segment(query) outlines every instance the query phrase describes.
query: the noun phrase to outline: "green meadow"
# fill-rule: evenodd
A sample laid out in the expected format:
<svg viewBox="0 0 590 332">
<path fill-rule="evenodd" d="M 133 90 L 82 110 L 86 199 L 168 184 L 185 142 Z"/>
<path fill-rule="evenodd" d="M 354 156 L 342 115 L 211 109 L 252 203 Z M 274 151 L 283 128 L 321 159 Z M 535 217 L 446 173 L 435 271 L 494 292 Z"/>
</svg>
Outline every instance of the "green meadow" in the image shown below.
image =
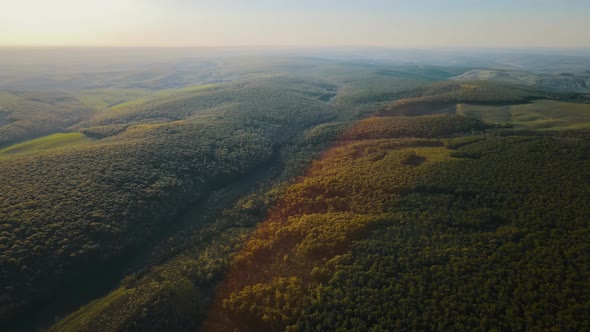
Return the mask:
<svg viewBox="0 0 590 332">
<path fill-rule="evenodd" d="M 162 90 L 137 98 L 126 101 L 112 106 L 109 110 L 117 110 L 125 107 L 135 105 L 139 105 L 148 102 L 158 100 L 162 98 L 174 95 L 199 91 L 208 89 L 213 87 L 218 84 L 206 84 L 204 85 L 195 85 L 187 87 L 176 89 L 170 89 Z"/>
<path fill-rule="evenodd" d="M 84 104 L 95 109 L 103 109 L 135 99 L 149 95 L 152 91 L 145 89 L 134 89 L 106 88 L 104 89 L 97 89 L 83 90 L 75 93 L 75 97 Z"/>
<path fill-rule="evenodd" d="M 134 290 L 127 291 L 121 286 L 114 291 L 102 298 L 97 299 L 88 304 L 61 321 L 52 328 L 51 331 L 73 332 L 78 330 L 90 321 L 96 315 L 100 313 L 115 301 L 128 293 L 132 293 Z"/>
<path fill-rule="evenodd" d="M 14 104 L 20 100 L 22 98 L 14 94 L 10 93 L 6 91 L 0 91 L 0 105 L 13 104 Z"/>
<path fill-rule="evenodd" d="M 62 147 L 77 145 L 92 141 L 83 134 L 78 132 L 73 133 L 58 133 L 46 136 L 10 146 L 4 149 L 0 150 L 0 158 L 16 154 L 28 153 L 33 152 L 58 148 L 64 148 Z"/>
<path fill-rule="evenodd" d="M 584 104 L 564 102 L 549 100 L 540 100 L 532 103 L 515 105 L 501 106 L 488 106 L 465 104 L 457 104 L 457 114 L 476 117 L 486 122 L 505 124 L 514 126 L 514 128 L 532 130 L 571 130 L 590 129 L 590 104 Z"/>
</svg>

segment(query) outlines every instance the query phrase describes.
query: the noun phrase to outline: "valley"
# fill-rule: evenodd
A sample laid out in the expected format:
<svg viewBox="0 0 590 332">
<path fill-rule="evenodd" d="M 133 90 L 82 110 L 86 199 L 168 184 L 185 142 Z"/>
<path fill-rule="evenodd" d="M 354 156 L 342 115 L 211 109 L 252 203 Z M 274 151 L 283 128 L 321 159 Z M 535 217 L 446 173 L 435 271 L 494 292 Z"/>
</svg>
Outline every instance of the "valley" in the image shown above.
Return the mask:
<svg viewBox="0 0 590 332">
<path fill-rule="evenodd" d="M 449 330 L 583 330 L 590 325 L 588 286 L 588 199 L 590 160 L 590 113 L 587 91 L 565 85 L 540 85 L 538 76 L 558 74 L 522 69 L 509 75 L 496 74 L 509 69 L 494 67 L 389 63 L 385 61 L 272 55 L 263 57 L 211 57 L 105 72 L 65 72 L 60 75 L 38 73 L 4 81 L 0 99 L 0 328 L 9 331 L 152 331 Z M 48 75 L 45 86 L 39 76 Z"/>
</svg>

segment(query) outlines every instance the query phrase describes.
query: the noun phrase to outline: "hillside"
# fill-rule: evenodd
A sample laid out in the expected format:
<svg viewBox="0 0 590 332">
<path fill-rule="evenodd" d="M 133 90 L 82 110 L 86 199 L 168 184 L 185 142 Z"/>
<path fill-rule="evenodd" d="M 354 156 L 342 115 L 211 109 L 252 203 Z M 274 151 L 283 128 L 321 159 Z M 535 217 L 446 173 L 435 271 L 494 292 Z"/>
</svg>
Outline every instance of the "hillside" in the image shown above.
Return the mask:
<svg viewBox="0 0 590 332">
<path fill-rule="evenodd" d="M 538 329 L 581 330 L 588 328 L 590 296 L 578 289 L 587 289 L 589 261 L 584 253 L 590 249 L 587 198 L 590 145 L 586 139 L 569 139 L 536 136 L 496 137 L 488 134 L 444 139 L 466 132 L 460 118 L 428 117 L 407 120 L 403 118 L 378 118 L 361 121 L 342 136 L 342 141 L 313 163 L 306 175 L 290 188 L 232 261 L 228 272 L 217 293 L 204 326 L 204 331 L 222 331 L 236 329 L 243 331 L 354 330 L 534 330 Z M 433 140 L 426 130 L 434 120 L 442 124 Z M 396 125 L 391 131 L 374 129 L 382 121 Z M 482 127 L 473 122 L 472 130 L 478 132 Z"/>
<path fill-rule="evenodd" d="M 409 116 L 372 117 L 350 125 L 334 123 L 319 126 L 307 132 L 306 140 L 320 142 L 335 136 L 319 134 L 341 132 L 319 159 L 292 185 L 254 193 L 227 210 L 208 227 L 188 233 L 192 248 L 182 251 L 167 262 L 125 279 L 119 288 L 60 321 L 51 331 L 232 330 L 255 331 L 359 329 L 363 330 L 422 329 L 441 330 L 506 329 L 583 329 L 590 320 L 585 314 L 590 298 L 576 290 L 588 276 L 584 251 L 588 250 L 585 196 L 590 147 L 586 133 L 580 132 L 548 137 L 531 132 L 515 137 L 510 128 L 500 127 L 471 116 L 444 114 Z M 412 93 L 443 99 L 464 88 L 442 83 Z M 486 321 L 480 319 L 481 312 L 493 312 Z M 515 100 L 521 95 L 511 94 L 502 101 Z M 497 101 L 484 95 L 480 102 Z M 175 246 L 185 242 L 175 239 L 169 244 Z M 417 113 L 439 112 L 435 108 Z M 412 99 L 391 104 L 411 103 Z"/>
<path fill-rule="evenodd" d="M 574 72 L 552 73 L 548 74 L 544 73 L 539 74 L 531 72 L 512 70 L 471 70 L 452 78 L 453 80 L 464 81 L 485 80 L 503 82 L 513 84 L 523 84 L 536 87 L 536 88 L 550 91 L 561 92 L 590 93 L 590 76 L 588 72 Z"/>
<path fill-rule="evenodd" d="M 213 58 L 106 71 L 21 74 L 3 82 L 12 89 L 0 93 L 0 132 L 8 133 L 0 151 L 0 331 L 124 331 L 441 330 L 583 330 L 589 327 L 588 269 L 588 230 L 589 111 L 583 94 L 544 90 L 520 77 L 511 83 L 483 78 L 461 81 L 450 79 L 475 69 L 457 66 L 400 65 L 380 60 L 331 60 L 315 57 L 266 57 Z"/>
<path fill-rule="evenodd" d="M 40 138 L 12 145 L 10 147 L 0 150 L 0 158 L 16 154 L 27 153 L 52 149 L 64 147 L 85 143 L 91 141 L 88 137 L 81 133 L 61 133 L 50 135 Z"/>
<path fill-rule="evenodd" d="M 554 100 L 541 100 L 526 104 L 499 106 L 490 106 L 466 104 L 457 104 L 457 114 L 464 115 L 483 120 L 489 123 L 496 123 L 510 126 L 517 130 L 563 131 L 568 130 L 573 131 L 590 129 L 590 105 L 577 103 L 553 101 Z"/>
<path fill-rule="evenodd" d="M 420 115 L 436 113 L 456 113 L 456 104 L 461 103 L 465 103 L 479 105 L 507 105 L 528 103 L 533 100 L 549 97 L 543 92 L 520 85 L 511 85 L 485 81 L 469 81 L 460 83 L 451 81 L 444 81 L 429 85 L 424 88 L 413 91 L 414 95 L 396 101 L 380 109 L 379 114 L 384 115 Z"/>
<path fill-rule="evenodd" d="M 181 118 L 155 124 L 150 107 L 137 119 L 151 123 L 132 125 L 96 141 L 59 149 L 16 154 L 0 159 L 0 188 L 0 212 L 3 217 L 0 245 L 2 252 L 0 263 L 3 273 L 0 277 L 5 290 L 0 302 L 0 316 L 6 318 L 28 306 L 36 299 L 50 295 L 62 285 L 77 278 L 94 264 L 105 262 L 127 250 L 149 240 L 191 203 L 206 198 L 210 192 L 228 185 L 275 158 L 280 148 L 290 144 L 305 128 L 338 117 L 335 109 L 313 97 L 324 93 L 322 89 L 311 85 L 291 83 L 287 86 L 280 78 L 259 81 L 238 89 L 242 99 L 234 101 L 222 94 L 210 97 L 210 104 L 216 102 L 215 109 L 198 113 L 183 113 Z M 184 95 L 180 100 L 163 101 L 164 105 L 178 105 L 198 112 L 200 95 Z M 35 141 L 7 148 L 4 152 L 41 149 Z M 49 137 L 40 141 L 50 141 Z"/>
<path fill-rule="evenodd" d="M 67 93 L 49 92 L 20 92 L 16 93 L 0 95 L 0 148 L 25 140 L 66 130 L 70 126 L 92 116 L 94 110 L 81 102 L 73 96 Z"/>
</svg>

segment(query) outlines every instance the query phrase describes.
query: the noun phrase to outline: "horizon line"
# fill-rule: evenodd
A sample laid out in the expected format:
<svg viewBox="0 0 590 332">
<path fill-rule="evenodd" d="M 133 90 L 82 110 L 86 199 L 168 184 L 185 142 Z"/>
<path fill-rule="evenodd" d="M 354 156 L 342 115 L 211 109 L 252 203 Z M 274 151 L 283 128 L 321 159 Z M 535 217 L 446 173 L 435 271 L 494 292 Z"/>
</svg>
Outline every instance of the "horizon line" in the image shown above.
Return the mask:
<svg viewBox="0 0 590 332">
<path fill-rule="evenodd" d="M 406 50 L 415 49 L 489 49 L 493 50 L 510 49 L 514 50 L 517 49 L 523 50 L 530 49 L 565 49 L 590 50 L 590 45 L 586 46 L 576 46 L 542 45 L 531 46 L 521 45 L 492 46 L 446 45 L 364 45 L 360 44 L 340 45 L 295 45 L 273 44 L 250 45 L 246 44 L 242 45 L 125 45 L 107 44 L 101 45 L 87 44 L 24 44 L 0 44 L 0 48 L 157 48 L 180 49 L 196 48 L 207 49 L 236 48 L 256 48 L 279 49 L 308 49 L 351 48 L 395 49 L 402 49 Z"/>
</svg>

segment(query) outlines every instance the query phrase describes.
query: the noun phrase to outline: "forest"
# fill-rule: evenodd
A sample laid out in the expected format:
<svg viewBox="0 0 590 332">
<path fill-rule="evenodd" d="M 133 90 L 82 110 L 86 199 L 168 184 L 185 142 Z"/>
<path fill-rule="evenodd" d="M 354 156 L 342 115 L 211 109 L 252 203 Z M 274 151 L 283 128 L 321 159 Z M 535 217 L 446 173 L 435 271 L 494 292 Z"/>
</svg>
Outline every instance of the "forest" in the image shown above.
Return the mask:
<svg viewBox="0 0 590 332">
<path fill-rule="evenodd" d="M 247 58 L 221 60 L 215 57 L 198 65 L 181 64 L 104 73 L 67 74 L 43 87 L 38 78 L 10 81 L 0 96 L 0 329 L 10 331 L 249 331 L 534 330 L 590 330 L 589 231 L 590 110 L 584 102 L 588 94 L 491 79 L 466 80 L 475 67 L 407 65 L 304 57 L 268 57 L 266 61 Z"/>
<path fill-rule="evenodd" d="M 508 137 L 484 135 L 450 139 L 460 126 L 450 128 L 436 140 L 422 138 L 388 139 L 366 133 L 361 140 L 346 141 L 313 163 L 305 178 L 291 187 L 233 260 L 205 321 L 205 330 L 341 330 L 583 330 L 588 328 L 588 292 L 577 291 L 587 288 L 587 224 L 588 206 L 586 202 L 587 189 L 588 145 L 581 140 L 530 136 Z"/>
</svg>

